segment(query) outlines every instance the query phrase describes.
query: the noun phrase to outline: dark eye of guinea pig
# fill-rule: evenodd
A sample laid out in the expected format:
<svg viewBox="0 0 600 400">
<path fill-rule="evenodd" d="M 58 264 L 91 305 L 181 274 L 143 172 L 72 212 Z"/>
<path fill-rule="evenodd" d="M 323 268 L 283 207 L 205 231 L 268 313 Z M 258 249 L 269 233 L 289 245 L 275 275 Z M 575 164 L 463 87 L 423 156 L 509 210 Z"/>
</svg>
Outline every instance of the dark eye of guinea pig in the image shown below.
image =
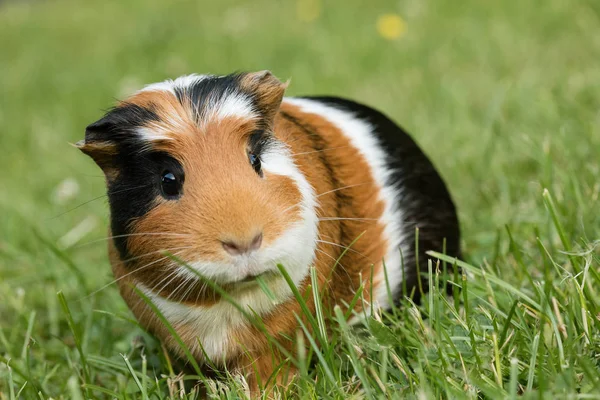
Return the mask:
<svg viewBox="0 0 600 400">
<path fill-rule="evenodd" d="M 250 135 L 248 144 L 249 146 L 248 156 L 250 164 L 258 175 L 262 178 L 262 167 L 260 158 L 260 154 L 266 144 L 265 135 L 263 130 L 257 130 Z"/>
<path fill-rule="evenodd" d="M 161 189 L 163 194 L 165 198 L 170 199 L 175 198 L 179 196 L 181 191 L 181 183 L 179 179 L 171 172 L 167 170 L 168 171 L 164 171 L 161 177 Z"/>
<path fill-rule="evenodd" d="M 261 176 L 262 176 L 261 166 L 261 162 L 259 157 L 253 153 L 249 153 L 249 160 L 251 165 L 255 171 L 255 172 Z"/>
</svg>

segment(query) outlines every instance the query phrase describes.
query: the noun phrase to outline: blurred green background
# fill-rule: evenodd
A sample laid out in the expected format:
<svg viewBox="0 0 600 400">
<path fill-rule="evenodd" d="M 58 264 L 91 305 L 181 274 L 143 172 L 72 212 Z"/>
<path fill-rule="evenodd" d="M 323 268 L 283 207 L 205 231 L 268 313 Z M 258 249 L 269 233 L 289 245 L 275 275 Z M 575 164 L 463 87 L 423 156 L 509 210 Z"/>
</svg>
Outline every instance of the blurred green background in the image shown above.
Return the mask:
<svg viewBox="0 0 600 400">
<path fill-rule="evenodd" d="M 329 94 L 352 98 L 380 109 L 406 128 L 434 161 L 447 182 L 459 208 L 466 259 L 476 264 L 498 256 L 498 236 L 507 223 L 522 244 L 525 258 L 540 232 L 556 242 L 556 234 L 550 229 L 540 193 L 547 187 L 557 200 L 571 240 L 600 238 L 598 205 L 600 130 L 600 3 L 595 0 L 507 0 L 499 1 L 413 0 L 391 1 L 376 0 L 216 1 L 31 1 L 0 1 L 0 330 L 0 347 L 19 347 L 31 310 L 37 310 L 35 329 L 40 359 L 61 359 L 64 348 L 49 345 L 60 338 L 64 322 L 56 305 L 55 293 L 62 289 L 78 314 L 94 308 L 113 311 L 127 311 L 114 286 L 103 289 L 90 306 L 78 301 L 111 280 L 103 240 L 107 225 L 107 208 L 102 175 L 93 162 L 69 145 L 83 138 L 85 126 L 99 118 L 107 108 L 145 84 L 190 73 L 226 74 L 238 70 L 271 70 L 281 79 L 291 79 L 288 95 Z M 98 334 L 87 339 L 111 354 L 126 348 L 126 328 L 112 324 L 114 344 L 97 344 L 106 322 L 88 322 Z"/>
</svg>

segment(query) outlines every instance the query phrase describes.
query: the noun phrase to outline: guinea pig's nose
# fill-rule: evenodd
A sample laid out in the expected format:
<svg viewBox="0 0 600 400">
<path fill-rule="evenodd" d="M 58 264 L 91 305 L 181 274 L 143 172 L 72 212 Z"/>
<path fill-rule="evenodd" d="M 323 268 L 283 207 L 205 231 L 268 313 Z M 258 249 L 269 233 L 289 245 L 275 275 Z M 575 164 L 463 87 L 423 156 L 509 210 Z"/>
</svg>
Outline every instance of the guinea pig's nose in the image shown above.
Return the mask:
<svg viewBox="0 0 600 400">
<path fill-rule="evenodd" d="M 263 236 L 261 232 L 250 241 L 238 240 L 232 240 L 222 241 L 222 245 L 225 251 L 231 255 L 240 255 L 254 251 L 260 248 L 262 241 Z"/>
</svg>

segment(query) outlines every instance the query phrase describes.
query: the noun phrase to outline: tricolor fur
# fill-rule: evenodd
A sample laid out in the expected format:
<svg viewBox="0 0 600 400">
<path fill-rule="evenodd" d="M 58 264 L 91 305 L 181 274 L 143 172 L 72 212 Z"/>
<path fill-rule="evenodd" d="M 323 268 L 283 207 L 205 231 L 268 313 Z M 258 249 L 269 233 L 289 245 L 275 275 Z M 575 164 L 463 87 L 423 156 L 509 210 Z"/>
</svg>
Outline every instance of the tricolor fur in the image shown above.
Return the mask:
<svg viewBox="0 0 600 400">
<path fill-rule="evenodd" d="M 403 130 L 376 110 L 339 98 L 283 98 L 286 86 L 266 71 L 220 76 L 192 75 L 148 86 L 114 108 L 99 121 L 89 126 L 80 148 L 97 162 L 106 174 L 111 213 L 111 261 L 122 295 L 141 323 L 179 354 L 180 350 L 169 333 L 133 288 L 145 293 L 172 324 L 197 359 L 243 371 L 253 383 L 256 370 L 265 382 L 275 366 L 267 338 L 240 311 L 197 277 L 197 273 L 222 287 L 240 306 L 261 316 L 270 335 L 292 351 L 300 308 L 276 266 L 281 263 L 301 290 L 308 286 L 310 267 L 315 266 L 324 307 L 348 306 L 359 290 L 361 298 L 352 311 L 355 317 L 367 314 L 372 305 L 387 308 L 415 287 L 418 260 L 425 271 L 427 250 L 442 250 L 445 238 L 447 254 L 459 256 L 459 233 L 455 209 L 444 184 L 430 162 Z M 267 295 L 255 280 L 260 275 L 271 291 Z M 417 257 L 414 228 L 420 229 Z M 184 266 L 164 252 L 171 253 L 188 265 Z M 314 311 L 313 297 L 307 296 L 309 308 Z"/>
</svg>

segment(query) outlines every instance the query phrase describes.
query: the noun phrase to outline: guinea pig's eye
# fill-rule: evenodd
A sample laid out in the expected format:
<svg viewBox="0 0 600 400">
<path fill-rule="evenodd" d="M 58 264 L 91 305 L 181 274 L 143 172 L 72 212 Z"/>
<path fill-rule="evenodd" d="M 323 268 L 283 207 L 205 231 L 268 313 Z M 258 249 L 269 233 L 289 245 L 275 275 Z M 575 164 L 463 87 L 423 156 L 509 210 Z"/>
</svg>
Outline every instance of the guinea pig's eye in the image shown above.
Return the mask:
<svg viewBox="0 0 600 400">
<path fill-rule="evenodd" d="M 251 165 L 255 171 L 255 172 L 261 176 L 262 176 L 261 163 L 260 159 L 257 155 L 253 153 L 249 153 L 248 157 Z"/>
<path fill-rule="evenodd" d="M 167 198 L 173 198 L 179 196 L 181 191 L 181 181 L 172 172 L 168 171 L 164 171 L 161 177 L 161 188 L 163 195 Z"/>
</svg>

